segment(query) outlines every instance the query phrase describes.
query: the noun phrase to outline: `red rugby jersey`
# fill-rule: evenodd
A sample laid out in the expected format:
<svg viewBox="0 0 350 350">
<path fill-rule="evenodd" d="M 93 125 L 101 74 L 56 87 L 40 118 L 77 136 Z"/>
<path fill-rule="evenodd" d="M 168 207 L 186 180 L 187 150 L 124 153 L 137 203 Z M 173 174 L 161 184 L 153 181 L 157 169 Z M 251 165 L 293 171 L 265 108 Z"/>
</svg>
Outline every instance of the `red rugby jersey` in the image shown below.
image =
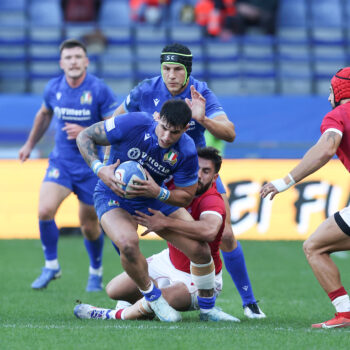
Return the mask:
<svg viewBox="0 0 350 350">
<path fill-rule="evenodd" d="M 194 219 L 195 220 L 199 220 L 200 216 L 206 212 L 213 212 L 222 217 L 222 224 L 218 233 L 214 241 L 209 243 L 215 267 L 215 272 L 216 274 L 220 272 L 222 268 L 222 262 L 220 256 L 219 247 L 225 222 L 226 215 L 225 204 L 214 183 L 212 187 L 203 194 L 195 198 L 187 209 Z M 190 260 L 179 250 L 170 243 L 168 243 L 170 259 L 175 268 L 185 272 L 190 273 Z"/>
<path fill-rule="evenodd" d="M 346 104 L 340 105 L 328 113 L 327 113 L 322 122 L 321 127 L 321 133 L 323 134 L 326 130 L 331 129 L 336 129 L 342 133 L 342 139 L 340 144 L 336 153 L 338 157 L 345 167 L 350 173 L 350 103 L 344 103 Z"/>
</svg>

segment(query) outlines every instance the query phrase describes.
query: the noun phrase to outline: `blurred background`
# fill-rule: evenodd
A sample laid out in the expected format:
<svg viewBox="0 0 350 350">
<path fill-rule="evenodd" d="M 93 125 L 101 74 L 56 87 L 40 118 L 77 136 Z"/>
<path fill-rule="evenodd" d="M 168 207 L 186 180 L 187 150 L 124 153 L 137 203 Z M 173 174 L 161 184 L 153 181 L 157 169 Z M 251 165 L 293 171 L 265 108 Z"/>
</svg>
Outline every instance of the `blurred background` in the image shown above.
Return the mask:
<svg viewBox="0 0 350 350">
<path fill-rule="evenodd" d="M 120 102 L 132 87 L 144 78 L 160 74 L 159 55 L 166 43 L 177 41 L 189 46 L 194 56 L 193 74 L 197 79 L 207 81 L 209 86 L 219 97 L 232 121 L 239 125 L 241 118 L 243 123 L 234 146 L 242 151 L 226 147 L 225 157 L 298 157 L 309 144 L 310 137 L 318 134 L 318 122 L 328 107 L 326 99 L 328 93 L 330 77 L 340 68 L 349 64 L 350 51 L 350 1 L 345 0 L 71 0 L 0 0 L 0 120 L 1 157 L 15 157 L 7 148 L 24 142 L 35 113 L 41 102 L 41 95 L 48 79 L 60 74 L 58 45 L 66 38 L 78 38 L 87 43 L 90 61 L 89 71 L 104 79 L 117 94 Z M 281 132 L 285 125 L 316 117 L 316 128 L 311 125 L 306 135 L 295 135 L 288 126 L 287 136 Z M 37 156 L 47 156 L 46 146 L 40 143 Z M 289 149 L 289 155 L 277 150 L 276 142 L 285 149 Z M 271 125 L 276 125 L 283 121 L 278 130 L 270 129 Z M 291 148 L 303 149 L 295 153 L 291 152 Z M 287 96 L 301 97 L 290 101 Z M 298 146 L 294 143 L 296 137 L 300 138 Z M 257 149 L 262 148 L 268 150 L 262 153 Z M 262 136 L 266 131 L 272 135 Z M 277 153 L 270 153 L 274 147 Z"/>
<path fill-rule="evenodd" d="M 60 74 L 58 45 L 66 38 L 78 38 L 86 43 L 90 60 L 89 71 L 105 80 L 117 95 L 120 104 L 132 87 L 144 78 L 160 74 L 159 54 L 165 45 L 172 42 L 181 42 L 190 48 L 194 56 L 193 76 L 208 83 L 209 87 L 216 93 L 228 116 L 235 124 L 237 135 L 235 143 L 220 145 L 225 159 L 294 159 L 302 157 L 306 150 L 316 142 L 320 135 L 319 127 L 323 117 L 330 109 L 328 101 L 330 79 L 338 69 L 350 64 L 350 0 L 57 0 L 0 0 L 0 158 L 16 160 L 19 149 L 26 139 L 32 125 L 33 119 L 42 102 L 42 93 L 47 80 Z M 52 149 L 54 122 L 32 154 L 32 158 L 46 158 Z M 18 169 L 7 168 L 9 175 Z M 0 162 L 2 169 L 10 163 Z M 267 174 L 270 165 L 263 165 Z M 278 171 L 276 177 L 284 175 Z"/>
</svg>

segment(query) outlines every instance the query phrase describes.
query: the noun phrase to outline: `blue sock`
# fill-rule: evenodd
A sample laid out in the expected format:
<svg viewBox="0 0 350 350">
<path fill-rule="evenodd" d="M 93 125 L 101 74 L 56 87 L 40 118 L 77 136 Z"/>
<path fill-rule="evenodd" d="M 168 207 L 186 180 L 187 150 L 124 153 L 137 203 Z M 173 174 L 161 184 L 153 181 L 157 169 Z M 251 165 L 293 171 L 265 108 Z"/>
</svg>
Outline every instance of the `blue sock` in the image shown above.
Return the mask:
<svg viewBox="0 0 350 350">
<path fill-rule="evenodd" d="M 95 269 L 101 268 L 102 264 L 102 254 L 104 242 L 104 237 L 103 233 L 102 233 L 97 240 L 91 241 L 84 238 L 84 243 L 90 259 L 90 266 Z"/>
<path fill-rule="evenodd" d="M 141 293 L 146 297 L 144 298 L 148 301 L 153 301 L 158 299 L 161 295 L 161 290 L 156 287 L 152 281 L 152 283 L 150 289 L 152 290 L 144 291 L 141 290 Z"/>
<path fill-rule="evenodd" d="M 198 304 L 199 308 L 202 309 L 210 309 L 214 308 L 215 304 L 216 298 L 215 296 L 211 297 L 203 297 L 197 296 Z"/>
<path fill-rule="evenodd" d="M 239 242 L 237 242 L 237 248 L 230 252 L 221 251 L 227 271 L 228 271 L 242 299 L 243 307 L 250 303 L 256 303 L 256 299 L 255 299 L 251 285 L 246 267 L 243 251 Z"/>
<path fill-rule="evenodd" d="M 40 239 L 41 239 L 42 244 L 44 252 L 45 260 L 53 260 L 57 259 L 57 246 L 59 235 L 59 231 L 54 220 L 39 220 Z"/>
</svg>

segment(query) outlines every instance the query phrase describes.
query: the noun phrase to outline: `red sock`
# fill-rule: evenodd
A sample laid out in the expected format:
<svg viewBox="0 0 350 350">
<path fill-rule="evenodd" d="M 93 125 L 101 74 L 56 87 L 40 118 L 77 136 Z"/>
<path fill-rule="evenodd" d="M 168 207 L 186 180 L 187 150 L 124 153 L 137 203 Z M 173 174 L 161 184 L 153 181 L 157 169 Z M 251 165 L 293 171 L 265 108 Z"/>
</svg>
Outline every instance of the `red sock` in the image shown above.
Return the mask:
<svg viewBox="0 0 350 350">
<path fill-rule="evenodd" d="M 118 310 L 115 316 L 116 319 L 121 319 L 121 315 L 124 309 L 119 309 L 121 310 Z"/>
<path fill-rule="evenodd" d="M 344 287 L 343 286 L 338 289 L 329 293 L 328 294 L 328 295 L 331 300 L 332 301 L 337 298 L 341 296 L 346 295 L 347 293 Z"/>
</svg>

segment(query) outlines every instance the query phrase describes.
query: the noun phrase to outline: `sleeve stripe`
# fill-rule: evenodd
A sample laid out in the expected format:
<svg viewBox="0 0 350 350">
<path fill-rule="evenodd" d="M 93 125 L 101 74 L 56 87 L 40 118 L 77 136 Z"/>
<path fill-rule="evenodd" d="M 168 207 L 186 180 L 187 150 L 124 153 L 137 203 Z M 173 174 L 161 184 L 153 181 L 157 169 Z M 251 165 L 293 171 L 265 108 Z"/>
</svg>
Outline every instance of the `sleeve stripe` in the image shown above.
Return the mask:
<svg viewBox="0 0 350 350">
<path fill-rule="evenodd" d="M 339 134 L 341 136 L 343 136 L 343 134 L 340 130 L 333 128 L 329 128 L 328 130 L 327 128 L 324 132 L 324 133 L 328 132 L 332 131 L 330 132 L 335 132 Z"/>
<path fill-rule="evenodd" d="M 212 214 L 218 216 L 221 220 L 222 222 L 222 218 L 223 219 L 221 214 L 215 211 L 204 211 L 200 214 L 200 218 L 204 215 L 208 214 Z"/>
</svg>

